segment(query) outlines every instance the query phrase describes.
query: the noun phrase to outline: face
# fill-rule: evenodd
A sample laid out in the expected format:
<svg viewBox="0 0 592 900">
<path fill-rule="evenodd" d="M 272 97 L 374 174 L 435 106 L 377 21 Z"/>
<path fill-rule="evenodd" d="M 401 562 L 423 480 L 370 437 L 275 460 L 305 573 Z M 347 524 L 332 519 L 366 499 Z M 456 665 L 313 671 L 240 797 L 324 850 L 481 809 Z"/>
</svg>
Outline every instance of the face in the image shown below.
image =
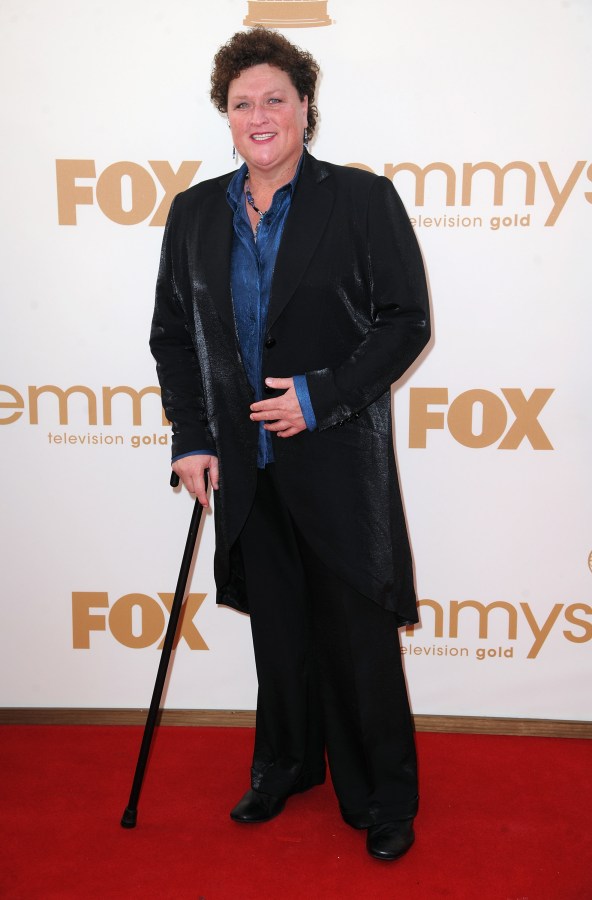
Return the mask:
<svg viewBox="0 0 592 900">
<path fill-rule="evenodd" d="M 228 94 L 228 117 L 234 144 L 239 154 L 248 164 L 250 171 L 269 177 L 279 177 L 295 167 L 302 152 L 303 133 L 307 123 L 308 97 L 301 101 L 288 73 L 267 64 L 260 64 L 244 70 L 237 78 L 230 82 Z"/>
</svg>

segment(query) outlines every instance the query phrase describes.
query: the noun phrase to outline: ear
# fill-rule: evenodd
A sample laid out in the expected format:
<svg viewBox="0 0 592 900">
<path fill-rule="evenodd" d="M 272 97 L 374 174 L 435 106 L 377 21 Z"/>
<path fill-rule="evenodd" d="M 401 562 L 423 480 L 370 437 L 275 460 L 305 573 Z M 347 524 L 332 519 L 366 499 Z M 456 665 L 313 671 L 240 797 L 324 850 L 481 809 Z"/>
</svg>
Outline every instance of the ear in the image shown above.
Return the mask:
<svg viewBox="0 0 592 900">
<path fill-rule="evenodd" d="M 308 96 L 305 96 L 301 102 L 302 106 L 303 124 L 303 128 L 306 128 L 308 123 Z"/>
</svg>

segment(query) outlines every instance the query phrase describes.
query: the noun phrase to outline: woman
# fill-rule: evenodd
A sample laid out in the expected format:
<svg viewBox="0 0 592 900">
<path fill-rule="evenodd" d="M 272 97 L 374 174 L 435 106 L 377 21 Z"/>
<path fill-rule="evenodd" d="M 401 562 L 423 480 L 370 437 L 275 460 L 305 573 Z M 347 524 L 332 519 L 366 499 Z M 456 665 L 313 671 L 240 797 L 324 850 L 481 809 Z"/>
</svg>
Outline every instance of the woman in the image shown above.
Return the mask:
<svg viewBox="0 0 592 900">
<path fill-rule="evenodd" d="M 204 506 L 209 505 L 203 479 L 207 469 L 215 492 L 217 601 L 250 613 L 259 686 L 251 787 L 230 814 L 236 823 L 264 822 L 281 813 L 289 795 L 323 782 L 326 751 L 342 816 L 352 827 L 367 830 L 367 850 L 378 859 L 396 859 L 411 847 L 418 799 L 413 735 L 396 627 L 417 620 L 411 560 L 392 447 L 390 388 L 422 350 L 429 338 L 428 299 L 422 262 L 412 228 L 392 184 L 385 178 L 315 160 L 304 148 L 316 127 L 315 89 L 318 67 L 312 57 L 276 33 L 259 28 L 234 35 L 215 55 L 211 99 L 227 117 L 235 148 L 245 162 L 238 171 L 197 185 L 174 198 L 165 232 L 151 339 L 166 413 L 173 426 L 173 469 Z"/>
</svg>

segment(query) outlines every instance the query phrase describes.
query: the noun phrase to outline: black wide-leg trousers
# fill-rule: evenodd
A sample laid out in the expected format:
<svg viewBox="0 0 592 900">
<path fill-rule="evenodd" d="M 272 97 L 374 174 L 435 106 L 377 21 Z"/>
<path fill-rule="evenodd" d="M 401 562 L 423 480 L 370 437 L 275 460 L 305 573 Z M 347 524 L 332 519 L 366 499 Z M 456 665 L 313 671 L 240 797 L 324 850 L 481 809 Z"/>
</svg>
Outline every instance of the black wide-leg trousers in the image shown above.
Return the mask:
<svg viewBox="0 0 592 900">
<path fill-rule="evenodd" d="M 282 797 L 323 782 L 325 775 L 325 749 L 343 819 L 357 829 L 416 815 L 418 797 L 415 746 L 395 616 L 355 590 L 326 568 L 299 532 L 280 493 L 272 464 L 259 472 L 255 501 L 239 538 L 244 566 L 259 687 L 251 784 L 254 789 Z"/>
</svg>

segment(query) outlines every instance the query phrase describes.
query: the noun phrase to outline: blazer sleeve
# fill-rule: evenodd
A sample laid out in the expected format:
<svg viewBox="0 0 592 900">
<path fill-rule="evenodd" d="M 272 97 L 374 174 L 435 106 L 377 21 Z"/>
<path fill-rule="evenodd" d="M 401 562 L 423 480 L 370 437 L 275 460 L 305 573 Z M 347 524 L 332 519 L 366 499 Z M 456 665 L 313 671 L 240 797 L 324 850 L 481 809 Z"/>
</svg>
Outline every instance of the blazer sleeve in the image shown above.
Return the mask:
<svg viewBox="0 0 592 900">
<path fill-rule="evenodd" d="M 430 335 L 429 299 L 422 257 L 414 232 L 404 207 L 391 181 L 379 175 L 370 191 L 367 208 L 366 239 L 370 297 L 370 322 L 364 337 L 348 358 L 336 367 L 307 372 L 306 378 L 319 430 L 344 422 L 381 396 L 408 368 L 428 342 Z"/>
<path fill-rule="evenodd" d="M 177 284 L 173 253 L 175 226 L 175 208 L 178 198 L 174 198 L 165 227 L 156 288 L 156 297 L 150 337 L 150 348 L 155 359 L 158 378 L 161 388 L 162 402 L 166 415 L 172 426 L 172 456 L 176 457 L 196 450 L 215 449 L 215 444 L 208 428 L 202 378 L 195 348 L 187 322 L 185 311 Z"/>
</svg>

